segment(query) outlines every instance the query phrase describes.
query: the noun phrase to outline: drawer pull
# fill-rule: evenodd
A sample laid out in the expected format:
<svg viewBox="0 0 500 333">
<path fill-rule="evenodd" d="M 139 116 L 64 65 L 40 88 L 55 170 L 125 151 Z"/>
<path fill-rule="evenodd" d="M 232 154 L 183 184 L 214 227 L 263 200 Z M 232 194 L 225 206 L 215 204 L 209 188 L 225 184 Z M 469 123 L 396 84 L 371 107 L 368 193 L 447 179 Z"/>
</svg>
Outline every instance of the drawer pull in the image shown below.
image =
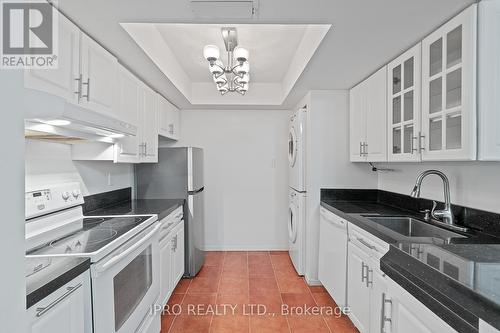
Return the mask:
<svg viewBox="0 0 500 333">
<path fill-rule="evenodd" d="M 43 316 L 43 315 L 49 311 L 59 303 L 68 297 L 82 286 L 82 283 L 80 283 L 73 287 L 67 287 L 67 291 L 62 295 L 47 306 L 45 307 L 39 307 L 35 310 L 37 311 L 36 316 L 39 317 Z"/>
<path fill-rule="evenodd" d="M 376 248 L 375 246 L 370 244 L 363 239 L 358 237 L 357 236 L 357 240 L 362 244 L 372 250 L 375 250 Z"/>
</svg>

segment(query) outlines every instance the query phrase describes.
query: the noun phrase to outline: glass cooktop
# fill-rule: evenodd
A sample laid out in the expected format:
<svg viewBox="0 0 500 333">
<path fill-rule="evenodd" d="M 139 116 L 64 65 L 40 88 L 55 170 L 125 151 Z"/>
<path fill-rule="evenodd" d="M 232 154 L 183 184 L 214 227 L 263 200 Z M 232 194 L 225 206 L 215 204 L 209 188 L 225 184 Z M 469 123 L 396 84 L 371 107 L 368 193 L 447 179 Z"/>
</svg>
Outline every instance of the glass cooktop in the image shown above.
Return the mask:
<svg viewBox="0 0 500 333">
<path fill-rule="evenodd" d="M 146 215 L 144 216 L 112 216 L 83 218 L 82 225 L 84 226 L 79 230 L 64 237 L 52 241 L 28 253 L 28 255 L 84 255 L 96 252 L 141 224 L 154 216 L 152 215 Z"/>
</svg>

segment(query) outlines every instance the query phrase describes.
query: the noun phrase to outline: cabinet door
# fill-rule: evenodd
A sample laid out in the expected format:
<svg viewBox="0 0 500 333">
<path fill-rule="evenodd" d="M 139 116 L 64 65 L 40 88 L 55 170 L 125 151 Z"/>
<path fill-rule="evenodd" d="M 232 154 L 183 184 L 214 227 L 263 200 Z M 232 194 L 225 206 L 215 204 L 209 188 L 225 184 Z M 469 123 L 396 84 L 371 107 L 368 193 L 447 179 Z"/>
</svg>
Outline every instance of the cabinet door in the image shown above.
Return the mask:
<svg viewBox="0 0 500 333">
<path fill-rule="evenodd" d="M 172 233 L 165 235 L 163 239 L 160 239 L 160 301 L 162 305 L 166 304 L 173 290 L 172 275 Z"/>
<path fill-rule="evenodd" d="M 70 282 L 28 309 L 27 314 L 30 325 L 29 332 L 34 333 L 44 333 L 48 332 L 55 333 L 90 333 L 92 329 L 88 322 L 91 322 L 90 303 L 90 277 L 88 271 Z"/>
<path fill-rule="evenodd" d="M 176 140 L 179 138 L 180 128 L 179 130 L 180 121 L 180 117 L 179 110 L 173 105 L 160 95 L 158 95 L 159 105 L 159 118 L 158 131 L 159 135 L 168 138 Z"/>
<path fill-rule="evenodd" d="M 481 1 L 478 5 L 479 16 L 478 47 L 478 111 L 479 115 L 478 134 L 478 156 L 479 160 L 490 161 L 500 161 L 500 50 L 500 1 Z"/>
<path fill-rule="evenodd" d="M 387 292 L 387 286 L 385 276 L 379 269 L 379 262 L 372 260 L 370 264 L 368 275 L 368 283 L 370 287 L 370 332 L 377 333 L 384 332 L 383 325 L 384 296 Z"/>
<path fill-rule="evenodd" d="M 158 117 L 156 93 L 148 87 L 142 84 L 141 90 L 142 98 L 142 108 L 141 112 L 142 118 L 142 141 L 144 145 L 144 153 L 141 159 L 141 162 L 147 162 L 154 163 L 158 162 Z"/>
<path fill-rule="evenodd" d="M 388 94 L 387 120 L 388 128 L 387 136 L 388 144 L 388 161 L 420 161 L 419 139 L 420 131 L 420 119 L 421 111 L 420 107 L 421 93 L 421 45 L 420 43 L 415 46 L 391 62 L 388 66 L 388 80 L 387 84 Z"/>
<path fill-rule="evenodd" d="M 422 127 L 424 146 L 422 160 L 474 160 L 476 156 L 476 39 L 477 6 L 474 4 L 464 11 L 449 21 L 422 41 Z"/>
<path fill-rule="evenodd" d="M 349 316 L 360 332 L 369 332 L 370 318 L 370 304 L 369 299 L 370 295 L 370 291 L 367 286 L 366 279 L 368 268 L 367 264 L 369 260 L 368 256 L 362 251 L 350 242 L 348 244 L 348 279 L 347 302 L 350 309 Z"/>
<path fill-rule="evenodd" d="M 350 162 L 356 162 L 365 161 L 366 158 L 363 152 L 363 146 L 366 140 L 365 133 L 366 135 L 366 119 L 365 115 L 366 99 L 362 96 L 365 90 L 366 82 L 362 82 L 350 90 L 350 140 Z"/>
<path fill-rule="evenodd" d="M 82 83 L 82 87 L 81 104 L 97 112 L 104 113 L 110 115 L 115 115 L 114 100 L 114 88 L 117 83 L 117 71 L 118 66 L 117 59 L 108 52 L 93 40 L 86 35 L 82 33 L 81 44 Z"/>
<path fill-rule="evenodd" d="M 119 139 L 115 145 L 115 162 L 134 163 L 138 163 L 144 151 L 144 145 L 142 139 L 142 127 L 139 123 L 141 113 L 144 95 L 139 93 L 139 80 L 126 69 L 120 66 L 118 77 L 117 91 L 115 93 L 117 97 L 117 102 L 120 118 L 127 122 L 138 126 L 138 128 L 136 136 L 127 136 Z"/>
<path fill-rule="evenodd" d="M 80 30 L 62 14 L 58 14 L 58 41 L 59 45 L 58 62 L 58 68 L 49 70 L 44 69 L 40 70 L 32 69 L 25 71 L 25 87 L 42 91 L 61 97 L 71 102 L 78 102 L 80 74 Z"/>
<path fill-rule="evenodd" d="M 387 67 L 385 66 L 379 70 L 369 78 L 367 80 L 367 89 L 364 94 L 367 100 L 366 119 L 366 137 L 365 154 L 368 162 L 382 162 L 387 161 L 387 126 L 386 121 L 387 111 L 386 107 L 387 91 Z"/>
<path fill-rule="evenodd" d="M 173 276 L 173 281 L 174 287 L 180 280 L 184 274 L 185 270 L 185 260 L 184 253 L 185 255 L 184 244 L 184 221 L 181 221 L 180 225 L 174 236 L 174 245 Z"/>
<path fill-rule="evenodd" d="M 395 282 L 387 278 L 387 298 L 390 302 L 391 314 L 390 313 L 391 332 L 418 333 L 430 333 L 432 332 L 447 333 L 457 332 L 430 310 Z"/>
</svg>

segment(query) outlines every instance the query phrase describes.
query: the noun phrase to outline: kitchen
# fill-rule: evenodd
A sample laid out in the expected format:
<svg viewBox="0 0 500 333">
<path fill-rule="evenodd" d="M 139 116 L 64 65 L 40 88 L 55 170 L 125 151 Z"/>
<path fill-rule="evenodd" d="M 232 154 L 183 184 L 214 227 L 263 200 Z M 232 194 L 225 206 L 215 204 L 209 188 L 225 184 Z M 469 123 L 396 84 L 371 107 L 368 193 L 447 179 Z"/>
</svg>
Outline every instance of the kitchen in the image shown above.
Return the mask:
<svg viewBox="0 0 500 333">
<path fill-rule="evenodd" d="M 500 329 L 499 267 L 500 255 L 500 135 L 500 104 L 497 97 L 500 78 L 499 0 L 394 1 L 313 1 L 235 1 L 186 0 L 141 2 L 60 0 L 54 1 L 2 2 L 4 35 L 2 56 L 19 62 L 3 62 L 1 74 L 4 148 L 2 205 L 5 215 L 1 246 L 6 269 L 1 278 L 0 321 L 4 332 L 496 332 Z M 47 53 L 37 53 L 40 45 L 50 45 L 57 68 L 46 62 L 23 67 L 24 51 L 44 61 Z M 23 9 L 30 19 L 25 32 L 12 33 Z M 48 18 L 51 37 L 35 28 Z"/>
</svg>

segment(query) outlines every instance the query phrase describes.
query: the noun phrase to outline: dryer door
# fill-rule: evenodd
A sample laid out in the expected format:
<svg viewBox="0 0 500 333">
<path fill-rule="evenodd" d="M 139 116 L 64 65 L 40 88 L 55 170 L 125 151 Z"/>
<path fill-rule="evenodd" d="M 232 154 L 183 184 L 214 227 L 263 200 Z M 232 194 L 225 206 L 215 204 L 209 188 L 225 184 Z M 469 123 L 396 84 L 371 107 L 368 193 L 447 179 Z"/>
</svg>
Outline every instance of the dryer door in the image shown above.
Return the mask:
<svg viewBox="0 0 500 333">
<path fill-rule="evenodd" d="M 297 139 L 295 129 L 294 127 L 291 127 L 289 132 L 288 143 L 288 155 L 289 163 L 290 167 L 294 167 L 297 157 L 297 148 L 298 150 L 297 143 Z"/>
<path fill-rule="evenodd" d="M 297 208 L 295 205 L 291 204 L 289 208 L 288 226 L 289 238 L 290 243 L 295 243 L 297 239 L 297 232 L 298 224 L 297 226 L 298 221 L 297 220 L 298 216 L 297 212 Z"/>
</svg>

